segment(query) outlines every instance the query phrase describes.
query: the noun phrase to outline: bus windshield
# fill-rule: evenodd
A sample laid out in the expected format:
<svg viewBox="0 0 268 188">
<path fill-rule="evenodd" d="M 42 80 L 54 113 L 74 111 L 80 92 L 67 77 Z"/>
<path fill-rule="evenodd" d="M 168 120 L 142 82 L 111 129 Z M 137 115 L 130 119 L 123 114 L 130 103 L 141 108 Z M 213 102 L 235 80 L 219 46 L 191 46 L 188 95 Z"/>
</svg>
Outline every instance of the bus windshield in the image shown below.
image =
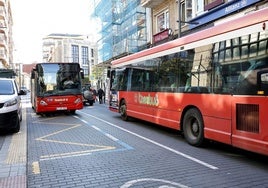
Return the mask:
<svg viewBox="0 0 268 188">
<path fill-rule="evenodd" d="M 46 64 L 38 64 L 36 68 L 37 74 L 38 74 L 37 81 L 37 95 L 40 96 L 63 95 L 70 94 L 81 94 L 81 84 L 80 79 L 81 81 L 79 66 L 76 65 L 78 64 L 53 64 L 48 63 Z"/>
</svg>

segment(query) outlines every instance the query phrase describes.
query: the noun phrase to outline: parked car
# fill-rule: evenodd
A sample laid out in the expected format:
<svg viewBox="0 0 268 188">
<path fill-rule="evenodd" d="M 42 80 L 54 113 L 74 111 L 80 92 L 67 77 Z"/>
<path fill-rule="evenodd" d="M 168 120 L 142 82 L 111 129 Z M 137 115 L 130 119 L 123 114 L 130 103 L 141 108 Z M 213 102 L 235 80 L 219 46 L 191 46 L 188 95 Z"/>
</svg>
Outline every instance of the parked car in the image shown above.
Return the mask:
<svg viewBox="0 0 268 188">
<path fill-rule="evenodd" d="M 8 130 L 14 132 L 14 133 L 19 132 L 20 128 L 20 123 L 22 120 L 22 108 L 20 95 L 26 95 L 26 93 L 22 90 L 19 91 L 15 80 L 14 79 L 6 78 L 0 78 L 0 129 L 3 129 Z"/>
<path fill-rule="evenodd" d="M 84 105 L 89 104 L 91 106 L 93 105 L 96 99 L 96 93 L 95 95 L 93 88 L 92 90 L 91 85 L 84 85 L 83 87 L 82 85 L 83 97 L 83 101 Z"/>
</svg>

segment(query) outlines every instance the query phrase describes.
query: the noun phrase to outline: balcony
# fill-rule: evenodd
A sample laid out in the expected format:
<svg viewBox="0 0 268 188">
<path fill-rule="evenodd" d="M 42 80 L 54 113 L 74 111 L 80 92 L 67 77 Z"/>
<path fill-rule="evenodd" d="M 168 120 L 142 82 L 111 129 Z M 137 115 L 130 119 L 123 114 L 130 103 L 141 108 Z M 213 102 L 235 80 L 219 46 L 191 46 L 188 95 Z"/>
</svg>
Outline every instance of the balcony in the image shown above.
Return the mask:
<svg viewBox="0 0 268 188">
<path fill-rule="evenodd" d="M 6 52 L 5 48 L 1 47 L 0 48 L 0 59 L 2 60 L 7 58 L 6 53 Z"/>
<path fill-rule="evenodd" d="M 6 3 L 4 2 L 7 0 L 0 0 L 0 6 L 5 6 Z"/>
<path fill-rule="evenodd" d="M 1 6 L 0 4 L 0 17 L 5 18 L 6 16 L 6 14 L 4 6 Z"/>
<path fill-rule="evenodd" d="M 140 6 L 141 5 L 143 7 L 150 8 L 154 8 L 164 2 L 164 0 L 141 0 Z"/>
<path fill-rule="evenodd" d="M 0 46 L 4 46 L 2 47 L 6 46 L 7 42 L 6 39 L 7 41 L 5 34 L 1 33 L 0 34 Z"/>
</svg>

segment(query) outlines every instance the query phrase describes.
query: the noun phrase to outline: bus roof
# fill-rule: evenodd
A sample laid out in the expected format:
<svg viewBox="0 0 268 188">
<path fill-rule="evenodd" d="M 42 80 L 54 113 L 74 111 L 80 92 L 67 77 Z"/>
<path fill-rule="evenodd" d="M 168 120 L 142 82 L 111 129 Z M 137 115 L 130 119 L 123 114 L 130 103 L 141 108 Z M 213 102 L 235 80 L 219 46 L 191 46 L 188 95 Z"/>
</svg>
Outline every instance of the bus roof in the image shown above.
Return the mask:
<svg viewBox="0 0 268 188">
<path fill-rule="evenodd" d="M 213 27 L 185 36 L 169 42 L 150 48 L 121 58 L 116 60 L 112 61 L 112 67 L 119 67 L 123 62 L 125 66 L 126 65 L 131 64 L 131 61 L 142 57 L 143 58 L 147 56 L 167 50 L 177 47 L 181 46 L 201 40 L 209 38 L 217 35 L 226 33 L 232 31 L 255 24 L 260 23 L 264 23 L 264 27 L 265 25 L 265 21 L 267 21 L 268 17 L 263 15 L 268 15 L 268 8 L 265 8 L 249 14 L 227 22 L 216 25 Z M 128 62 L 130 63 L 125 63 Z"/>
<path fill-rule="evenodd" d="M 79 64 L 79 63 L 65 62 L 43 62 L 39 63 L 36 64 Z"/>
<path fill-rule="evenodd" d="M 36 66 L 32 68 L 35 69 L 35 67 L 36 67 L 40 65 L 53 64 L 70 64 L 75 65 L 73 64 L 80 66 L 80 64 L 78 63 L 62 62 L 40 62 L 42 63 L 37 63 L 34 65 Z"/>
</svg>

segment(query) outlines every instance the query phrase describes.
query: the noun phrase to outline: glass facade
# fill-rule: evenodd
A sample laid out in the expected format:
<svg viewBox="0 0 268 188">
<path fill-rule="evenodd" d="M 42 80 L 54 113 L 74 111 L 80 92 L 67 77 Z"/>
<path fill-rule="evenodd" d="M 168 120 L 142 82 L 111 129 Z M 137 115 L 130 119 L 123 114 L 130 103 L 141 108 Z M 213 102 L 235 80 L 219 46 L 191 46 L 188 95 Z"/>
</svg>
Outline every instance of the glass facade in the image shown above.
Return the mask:
<svg viewBox="0 0 268 188">
<path fill-rule="evenodd" d="M 117 0 L 100 0 L 95 8 L 94 15 L 100 19 L 102 25 L 100 35 L 101 33 L 101 37 L 99 41 L 98 47 L 99 63 L 104 62 L 113 58 L 114 57 L 121 56 L 125 54 L 135 53 L 135 52 L 139 51 L 139 47 L 145 45 L 147 41 L 146 36 L 146 22 L 145 17 L 146 13 L 145 8 L 140 6 L 140 0 L 123 0 L 125 1 Z"/>
</svg>

